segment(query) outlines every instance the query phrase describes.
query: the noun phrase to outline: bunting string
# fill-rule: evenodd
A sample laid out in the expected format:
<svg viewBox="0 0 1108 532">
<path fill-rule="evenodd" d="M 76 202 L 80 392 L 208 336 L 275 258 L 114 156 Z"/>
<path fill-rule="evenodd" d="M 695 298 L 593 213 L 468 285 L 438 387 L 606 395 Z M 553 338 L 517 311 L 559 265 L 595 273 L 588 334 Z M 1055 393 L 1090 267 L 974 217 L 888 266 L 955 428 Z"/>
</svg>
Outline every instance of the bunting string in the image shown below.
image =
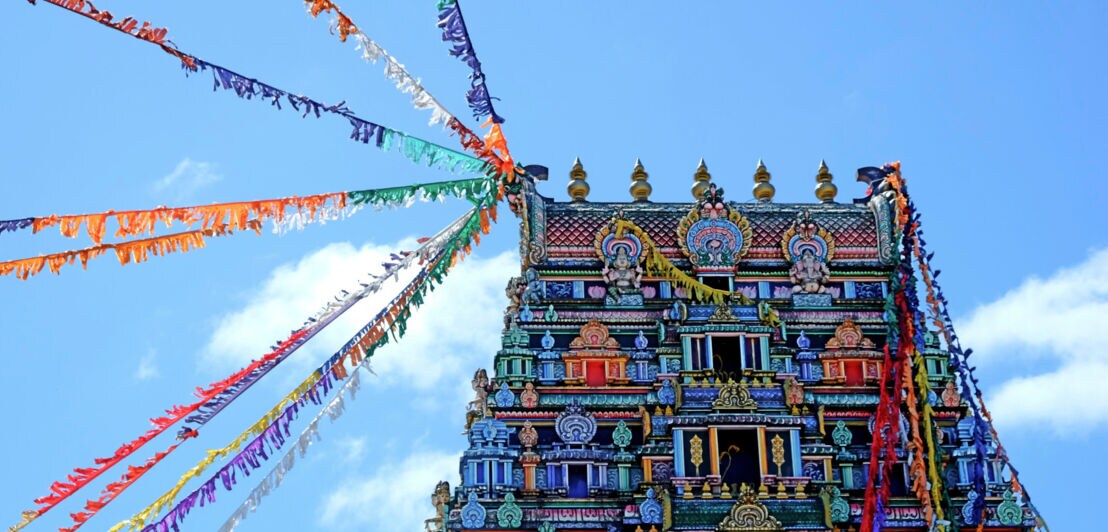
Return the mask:
<svg viewBox="0 0 1108 532">
<path fill-rule="evenodd" d="M 359 282 L 360 289 L 343 290 L 344 298 L 336 297 L 313 316 L 308 318 L 300 329 L 293 332 L 289 339 L 277 346 L 273 352 L 216 385 L 209 385 L 209 392 L 202 395 L 201 400 L 187 407 L 175 407 L 167 411 L 174 414 L 160 422 L 156 428 L 133 442 L 120 448 L 111 459 L 97 459 L 98 468 L 91 469 L 77 468 L 69 478 L 71 485 L 56 484 L 51 488 L 58 497 L 49 500 L 35 499 L 37 504 L 48 504 L 38 510 L 24 512 L 24 522 L 11 530 L 18 530 L 96 478 L 101 473 L 136 451 L 144 444 L 181 419 L 197 426 L 181 428 L 177 438 L 184 440 L 198 434 L 198 429 L 325 327 L 358 302 L 378 291 L 386 280 L 396 276 L 416 260 L 426 260 L 458 236 L 465 227 L 464 217 L 451 224 L 433 238 L 423 240 L 423 244 L 415 251 L 391 255 L 395 262 L 384 263 L 385 271 L 370 283 Z M 73 514 L 78 527 L 84 520 L 76 521 L 80 515 L 86 520 L 145 472 L 148 467 L 136 475 L 129 470 L 122 483 L 110 484 L 99 499 L 87 501 L 85 514 Z M 444 194 L 448 186 L 431 188 L 435 195 Z M 361 191 L 367 195 L 389 189 Z M 481 187 L 471 185 L 470 192 L 476 193 Z M 369 202 L 368 197 L 357 197 L 356 201 Z M 164 453 L 172 452 L 175 446 Z M 485 190 L 489 188 L 486 180 Z"/>
<path fill-rule="evenodd" d="M 1 235 L 4 231 L 13 232 L 29 227 L 33 224 L 34 218 L 23 218 L 25 219 L 7 220 L 0 220 L 0 233 Z"/>
<path fill-rule="evenodd" d="M 929 381 L 927 368 L 922 353 L 917 349 L 913 356 L 913 361 L 916 371 L 916 385 L 919 390 L 918 408 L 921 413 L 921 417 L 927 452 L 927 474 L 930 485 L 930 495 L 934 505 L 936 517 L 940 521 L 945 520 L 945 505 L 949 508 L 949 498 L 946 492 L 945 483 L 939 471 L 940 455 L 942 451 L 936 444 L 935 438 L 934 411 L 929 399 L 932 392 Z M 940 527 L 940 532 L 944 531 L 946 527 Z"/>
<path fill-rule="evenodd" d="M 0 231 L 7 227 L 9 232 L 30 227 L 35 234 L 50 226 L 58 226 L 62 236 L 76 238 L 82 226 L 94 244 L 101 244 L 106 233 L 109 220 L 115 220 L 117 227 L 114 237 L 126 238 L 144 234 L 153 234 L 160 223 L 169 229 L 176 222 L 182 223 L 187 229 L 199 223 L 199 229 L 211 229 L 225 224 L 236 230 L 247 229 L 250 220 L 273 221 L 273 233 L 282 234 L 294 228 L 301 229 L 307 224 L 317 221 L 323 222 L 348 217 L 365 204 L 379 210 L 385 207 L 409 206 L 416 200 L 428 201 L 444 199 L 449 196 L 476 201 L 488 194 L 492 181 L 488 178 L 483 177 L 372 189 L 240 202 L 216 203 L 202 206 L 168 207 L 163 206 L 146 210 L 112 211 L 92 214 L 56 215 L 15 220 L 0 221 Z"/>
<path fill-rule="evenodd" d="M 936 279 L 941 272 L 932 266 L 931 261 L 934 254 L 927 251 L 922 229 L 917 229 L 914 239 L 914 253 L 927 293 L 926 299 L 932 324 L 942 333 L 961 384 L 959 388 L 962 399 L 975 409 L 974 446 L 978 454 L 978 462 L 983 464 L 985 457 L 982 453 L 985 446 L 983 440 L 984 430 L 988 431 L 995 446 L 996 459 L 1002 462 L 1011 473 L 1012 493 L 1019 494 L 1022 500 L 1032 511 L 1037 521 L 1037 527 L 1046 528 L 1045 520 L 1035 507 L 1025 487 L 1019 482 L 1018 471 L 1012 464 L 1003 447 L 986 406 L 977 378 L 973 374 L 973 368 L 967 361 L 973 349 L 963 351 L 948 310 L 948 299 L 942 294 L 941 287 Z M 888 169 L 894 178 L 892 185 L 914 211 L 914 205 L 907 191 L 907 186 L 900 174 L 899 163 L 893 163 Z M 980 510 L 975 509 L 975 514 L 982 515 L 984 496 L 979 492 L 977 500 L 981 502 Z M 975 479 L 981 478 L 985 471 L 976 471 L 979 466 L 975 464 Z M 916 212 L 914 220 L 916 226 L 920 226 L 920 215 Z M 973 387 L 972 394 L 966 390 Z M 984 522 L 978 517 L 979 524 Z"/>
<path fill-rule="evenodd" d="M 935 522 L 936 513 L 930 490 L 927 472 L 927 463 L 924 458 L 924 445 L 920 425 L 920 416 L 918 408 L 919 396 L 917 396 L 913 372 L 913 362 L 919 349 L 911 349 L 911 355 L 904 358 L 902 364 L 903 383 L 902 387 L 906 393 L 904 400 L 907 407 L 910 439 L 907 448 L 910 457 L 909 462 L 909 486 L 919 502 L 924 514 L 925 521 L 930 528 Z"/>
<path fill-rule="evenodd" d="M 987 429 L 977 403 L 970 391 L 970 386 L 976 384 L 974 376 L 969 375 L 968 354 L 962 351 L 955 335 L 951 334 L 948 323 L 936 318 L 935 323 L 944 336 L 950 356 L 950 362 L 961 382 L 959 392 L 964 401 L 970 408 L 973 418 L 972 442 L 975 456 L 973 464 L 973 489 L 977 497 L 973 502 L 972 511 L 978 523 L 983 522 L 982 516 L 985 509 L 986 486 L 984 469 L 988 453 L 988 446 L 985 435 Z M 910 250 L 907 260 L 925 255 L 924 243 L 918 234 L 919 224 L 919 215 L 908 193 L 906 181 L 901 177 L 899 163 L 892 163 L 886 167 L 887 176 L 885 180 L 896 194 L 898 209 L 901 213 L 900 221 L 907 234 L 905 248 Z M 929 291 L 928 300 L 934 299 L 931 294 L 934 280 L 930 268 L 925 269 L 921 266 L 921 276 Z"/>
<path fill-rule="evenodd" d="M 476 121 L 486 118 L 482 126 L 489 128 L 479 152 L 476 144 L 470 138 L 477 136 L 470 132 L 467 136 L 461 123 L 456 119 L 447 124 L 449 128 L 459 134 L 463 146 L 472 145 L 474 153 L 482 153 L 478 156 L 494 165 L 493 156 L 501 162 L 496 166 L 500 174 L 509 182 L 513 181 L 517 172 L 501 128 L 504 119 L 496 113 L 486 82 L 486 76 L 477 57 L 463 17 L 460 4 L 455 0 L 438 0 L 437 5 L 439 12 L 438 27 L 443 31 L 442 40 L 451 44 L 450 55 L 457 57 L 471 69 L 471 86 L 466 95 L 466 99 Z"/>
<path fill-rule="evenodd" d="M 886 505 L 891 495 L 890 485 L 892 468 L 896 461 L 895 445 L 898 440 L 901 412 L 904 360 L 913 348 L 905 289 L 912 277 L 910 247 L 910 237 L 906 230 L 907 224 L 897 224 L 895 237 L 901 241 L 901 254 L 894 270 L 890 275 L 890 288 L 885 304 L 885 316 L 889 325 L 881 376 L 879 400 L 875 413 L 875 420 L 869 460 L 869 473 L 864 499 L 861 532 L 880 532 L 884 527 L 886 519 Z M 899 208 L 898 202 L 897 220 L 907 222 L 907 213 Z"/>
<path fill-rule="evenodd" d="M 318 425 L 324 414 L 334 423 L 345 411 L 345 401 L 344 396 L 348 391 L 351 399 L 355 399 L 360 385 L 360 375 L 356 367 L 351 377 L 339 390 L 335 397 L 317 414 L 297 438 L 295 445 L 291 447 L 274 467 L 259 483 L 220 528 L 220 532 L 231 532 L 259 506 L 264 498 L 281 486 L 283 480 L 294 466 L 298 455 L 303 458 L 312 444 L 320 439 L 318 432 Z M 364 362 L 359 368 L 368 368 L 368 362 Z"/>
<path fill-rule="evenodd" d="M 268 360 L 278 357 L 280 353 L 292 347 L 307 331 L 296 331 L 272 351 L 236 373 L 220 381 L 210 384 L 205 388 L 197 388 L 196 395 L 200 400 L 189 405 L 176 405 L 166 410 L 164 416 L 149 420 L 155 426 L 139 437 L 119 447 L 114 454 L 108 457 L 94 459 L 95 467 L 77 468 L 62 481 L 54 482 L 50 487 L 51 494 L 34 500 L 34 503 L 40 505 L 39 509 L 24 511 L 22 522 L 8 529 L 13 532 L 22 528 L 60 503 L 103 473 L 120 462 L 139 448 L 228 388 Z M 184 435 L 183 439 L 196 436 L 196 433 Z"/>
<path fill-rule="evenodd" d="M 662 255 L 657 246 L 647 232 L 629 220 L 618 218 L 615 222 L 615 233 L 618 237 L 627 232 L 635 235 L 642 242 L 646 259 L 645 264 L 647 275 L 660 275 L 681 287 L 695 300 L 710 302 L 717 305 L 722 305 L 729 301 L 737 301 L 744 305 L 753 304 L 753 301 L 741 293 L 717 289 L 707 286 L 688 275 Z"/>
<path fill-rule="evenodd" d="M 235 228 L 230 224 L 216 224 L 209 228 L 138 240 L 109 244 L 103 244 L 86 248 L 4 262 L 0 262 L 0 276 L 12 274 L 19 279 L 24 280 L 41 272 L 45 267 L 57 275 L 63 266 L 79 261 L 83 268 L 87 268 L 88 261 L 104 254 L 113 249 L 121 265 L 144 262 L 151 256 L 162 256 L 170 253 L 185 252 L 205 247 L 205 239 L 233 234 Z M 244 222 L 245 227 L 260 235 L 261 221 L 254 219 Z"/>
<path fill-rule="evenodd" d="M 4 262 L 0 262 L 0 276 L 12 274 L 23 281 L 47 268 L 53 273 L 58 274 L 62 266 L 79 261 L 85 269 L 88 261 L 114 249 L 121 265 L 146 261 L 150 255 L 162 255 L 205 247 L 205 238 L 232 234 L 235 229 L 250 229 L 260 234 L 262 220 L 269 218 L 274 222 L 274 233 L 283 233 L 293 228 L 301 229 L 308 223 L 348 217 L 366 204 L 376 208 L 408 206 L 417 201 L 443 200 L 450 195 L 476 203 L 493 190 L 493 180 L 488 177 L 440 182 L 285 199 L 219 204 L 197 207 L 161 208 L 145 211 L 131 211 L 32 218 L 32 226 L 40 228 L 58 225 L 64 236 L 76 237 L 82 224 L 94 241 L 103 239 L 107 219 L 114 216 L 119 226 L 116 236 L 125 236 L 152 232 L 158 222 L 170 227 L 175 220 L 190 225 L 200 222 L 202 229 L 157 237 L 111 244 L 103 244 L 83 249 Z M 296 208 L 294 212 L 285 212 L 289 206 Z"/>
<path fill-rule="evenodd" d="M 286 198 L 172 208 L 162 207 L 146 210 L 114 211 L 92 214 L 68 215 L 54 215 L 32 218 L 29 226 L 34 234 L 56 225 L 63 236 L 73 238 L 78 236 L 83 225 L 89 238 L 97 245 L 102 244 L 107 228 L 108 218 L 114 219 L 118 227 L 114 236 L 118 238 L 125 238 L 145 234 L 153 234 L 156 226 L 163 223 L 165 227 L 172 227 L 174 222 L 179 222 L 190 228 L 197 223 L 202 231 L 224 225 L 239 230 L 246 229 L 252 220 L 264 221 L 272 219 L 276 224 L 285 220 L 289 208 L 295 209 L 295 214 L 310 220 L 344 211 L 347 193 L 331 193 L 300 197 L 295 196 Z"/>
<path fill-rule="evenodd" d="M 302 460 L 312 444 L 319 440 L 319 420 L 326 416 L 334 423 L 346 410 L 345 396 L 348 391 L 351 399 L 355 399 L 361 384 L 361 374 L 355 369 L 350 378 L 342 385 L 337 394 L 308 424 L 296 440 L 296 446 L 289 448 L 286 453 L 250 493 L 247 497 L 219 528 L 219 532 L 232 532 L 251 513 L 256 511 L 262 500 L 277 489 L 296 463 L 297 453 Z M 359 367 L 368 368 L 368 365 Z"/>
<path fill-rule="evenodd" d="M 383 59 L 385 63 L 384 77 L 394 82 L 395 87 L 402 93 L 411 95 L 412 106 L 419 110 L 430 110 L 432 114 L 429 125 L 443 124 L 449 130 L 457 134 L 463 147 L 493 167 L 498 168 L 503 175 L 508 175 L 514 164 L 504 160 L 497 153 L 486 148 L 485 143 L 471 130 L 464 125 L 451 113 L 428 91 L 422 85 L 420 79 L 415 77 L 393 56 L 361 30 L 357 26 L 338 6 L 329 0 L 304 0 L 309 6 L 308 12 L 315 18 L 321 13 L 335 12 L 335 17 L 331 25 L 332 30 L 339 29 L 339 39 L 344 42 L 351 36 L 359 43 L 355 49 L 361 51 L 362 57 L 366 62 L 374 64 Z M 503 153 L 507 153 L 506 144 L 503 148 L 496 146 Z M 497 133 L 493 138 L 502 137 L 502 133 Z"/>
<path fill-rule="evenodd" d="M 381 315 L 387 326 L 376 320 L 365 327 L 338 352 L 268 413 L 225 448 L 208 451 L 207 457 L 186 473 L 172 489 L 136 515 L 112 528 L 112 532 L 127 526 L 137 530 L 164 509 L 169 507 L 188 480 L 199 475 L 218 458 L 224 457 L 239 448 L 253 435 L 255 439 L 215 476 L 172 508 L 158 524 L 147 526 L 144 530 L 161 530 L 173 527 L 196 505 L 214 501 L 215 481 L 221 478 L 226 489 L 232 489 L 235 468 L 239 468 L 246 475 L 249 471 L 243 463 L 257 469 L 260 459 L 267 459 L 266 441 L 279 447 L 288 433 L 288 425 L 295 417 L 299 406 L 305 397 L 319 404 L 317 388 L 322 387 L 322 394 L 326 394 L 331 385 L 331 378 L 346 378 L 347 371 L 341 362 L 346 358 L 353 365 L 371 356 L 375 349 L 388 342 L 390 332 L 396 340 L 406 332 L 406 321 L 412 310 L 422 305 L 424 292 L 436 283 L 440 283 L 453 264 L 469 253 L 472 244 L 479 241 L 479 235 L 488 232 L 495 204 L 486 203 L 473 211 L 466 221 L 460 234 L 443 249 L 441 257 L 422 273 L 417 284 L 398 302 Z"/>
<path fill-rule="evenodd" d="M 304 96 L 296 95 L 188 54 L 181 51 L 164 39 L 165 29 L 151 29 L 148 22 L 143 24 L 144 32 L 130 16 L 118 23 L 113 23 L 110 13 L 98 10 L 85 0 L 45 0 L 52 4 L 96 21 L 115 29 L 157 45 L 171 55 L 179 59 L 187 73 L 208 70 L 212 72 L 215 90 L 221 89 L 233 91 L 239 97 L 247 100 L 256 99 L 267 101 L 280 110 L 284 101 L 304 117 L 315 115 L 318 119 L 324 113 L 337 115 L 348 120 L 352 127 L 351 139 L 381 147 L 383 133 L 390 128 L 360 118 L 347 108 L 344 101 L 331 106 Z M 465 160 L 468 156 L 419 138 L 426 150 L 441 151 L 448 153 L 431 159 L 442 164 L 456 160 Z M 462 168 L 483 167 L 483 163 L 471 162 Z M 416 138 L 405 135 L 399 138 L 406 140 Z M 445 169 L 444 165 L 431 167 Z"/>
<path fill-rule="evenodd" d="M 456 0 L 438 0 L 437 7 L 439 11 L 438 20 L 438 27 L 443 31 L 442 40 L 451 44 L 450 55 L 457 57 L 471 69 L 471 88 L 466 94 L 466 99 L 475 119 L 480 120 L 487 117 L 495 124 L 502 124 L 505 120 L 496 113 L 486 83 L 486 76 L 477 57 L 467 30 L 460 6 Z"/>
<path fill-rule="evenodd" d="M 211 71 L 214 79 L 213 90 L 223 89 L 232 91 L 241 98 L 248 100 L 254 99 L 267 100 L 278 109 L 282 109 L 282 100 L 305 117 L 311 114 L 319 118 L 324 112 L 346 118 L 353 129 L 350 135 L 350 139 L 367 144 L 371 144 L 387 152 L 393 146 L 401 147 L 401 153 L 416 164 L 425 164 L 429 167 L 452 172 L 480 172 L 487 168 L 487 162 L 442 146 L 360 118 L 347 108 L 345 102 L 330 105 L 302 96 L 298 96 L 212 63 L 193 57 L 193 66 L 184 65 L 186 71 Z M 393 141 L 386 145 L 386 135 Z"/>
<path fill-rule="evenodd" d="M 157 45 L 167 53 L 179 59 L 186 64 L 189 64 L 190 58 L 176 49 L 175 45 L 166 38 L 169 31 L 165 28 L 154 27 L 150 22 L 144 21 L 140 27 L 138 21 L 130 16 L 118 21 L 114 20 L 111 12 L 98 10 L 89 0 L 43 0 L 49 3 L 58 6 L 106 26 L 141 40 Z M 27 0 L 33 6 L 37 0 Z"/>
<path fill-rule="evenodd" d="M 337 373 L 332 368 L 344 364 L 344 360 L 354 358 L 360 361 L 356 350 L 338 352 L 286 396 L 256 422 L 225 447 L 207 451 L 206 456 L 184 475 L 173 488 L 129 520 L 116 525 L 110 530 L 115 531 L 129 525 L 134 529 L 140 528 L 162 510 L 172 505 L 177 495 L 189 480 L 200 475 L 218 459 L 228 456 L 253 438 L 245 451 L 229 464 L 243 463 L 247 457 L 265 453 L 265 441 L 271 438 L 283 440 L 282 431 L 287 435 L 288 424 L 294 420 L 305 400 L 319 402 L 320 393 L 327 394 Z M 384 319 L 394 318 L 399 309 L 408 299 L 412 292 L 410 283 L 402 293 L 362 330 L 374 337 L 381 337 L 380 325 Z M 186 498 L 185 511 L 195 503 L 199 492 L 195 492 Z M 225 467 L 220 473 L 228 471 Z M 423 277 L 417 277 L 416 282 Z"/>
<path fill-rule="evenodd" d="M 309 7 L 308 13 L 317 18 L 320 13 L 335 12 L 335 17 L 331 24 L 332 31 L 337 28 L 339 39 L 345 43 L 348 37 L 352 37 L 358 42 L 356 50 L 361 52 L 362 58 L 368 63 L 374 64 L 383 59 L 385 63 L 384 76 L 393 82 L 401 93 L 410 95 L 412 106 L 419 110 L 431 110 L 429 125 L 445 124 L 454 117 L 432 94 L 423 87 L 420 80 L 409 73 L 405 66 L 361 30 L 357 26 L 338 6 L 329 0 L 304 0 Z"/>
</svg>

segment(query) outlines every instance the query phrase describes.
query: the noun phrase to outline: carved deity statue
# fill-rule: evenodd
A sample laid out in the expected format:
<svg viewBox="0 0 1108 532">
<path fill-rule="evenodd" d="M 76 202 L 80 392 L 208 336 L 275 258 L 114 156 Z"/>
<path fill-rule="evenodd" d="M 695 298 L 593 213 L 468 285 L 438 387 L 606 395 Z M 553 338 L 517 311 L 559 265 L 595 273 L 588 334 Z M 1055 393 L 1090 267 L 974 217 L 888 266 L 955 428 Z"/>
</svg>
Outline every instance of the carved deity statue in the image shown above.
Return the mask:
<svg viewBox="0 0 1108 532">
<path fill-rule="evenodd" d="M 521 404 L 524 408 L 534 408 L 538 406 L 539 400 L 539 394 L 534 388 L 534 384 L 530 382 L 525 384 L 524 389 L 520 396 Z"/>
<path fill-rule="evenodd" d="M 484 417 L 488 408 L 488 399 L 490 382 L 485 369 L 478 369 L 475 374 L 471 382 L 471 386 L 475 393 L 475 399 L 467 404 L 466 413 L 466 431 L 470 428 L 474 422 Z"/>
<path fill-rule="evenodd" d="M 436 512 L 436 516 L 425 520 L 425 526 L 426 532 L 444 532 L 446 529 L 445 523 L 449 511 L 450 493 L 449 483 L 445 481 L 439 481 L 431 497 L 431 502 Z"/>
<path fill-rule="evenodd" d="M 790 280 L 793 284 L 792 293 L 821 294 L 828 292 L 826 285 L 830 277 L 829 269 L 825 263 L 817 258 L 811 249 L 804 249 L 801 255 L 789 270 Z"/>
<path fill-rule="evenodd" d="M 942 401 L 944 406 L 949 407 L 957 407 L 961 405 L 961 397 L 954 382 L 951 380 L 945 384 L 945 388 L 941 396 Z"/>
<path fill-rule="evenodd" d="M 614 256 L 607 259 L 602 270 L 602 275 L 608 286 L 608 294 L 617 298 L 626 294 L 636 294 L 641 293 L 641 280 L 643 273 L 643 268 L 639 265 L 637 260 L 632 260 L 627 246 L 620 245 L 616 247 Z"/>
<path fill-rule="evenodd" d="M 504 314 L 504 327 L 506 331 L 509 328 L 511 321 L 518 313 L 523 303 L 523 299 L 528 286 L 527 281 L 524 277 L 520 276 L 510 278 L 505 288 L 505 293 L 509 302 Z"/>
</svg>

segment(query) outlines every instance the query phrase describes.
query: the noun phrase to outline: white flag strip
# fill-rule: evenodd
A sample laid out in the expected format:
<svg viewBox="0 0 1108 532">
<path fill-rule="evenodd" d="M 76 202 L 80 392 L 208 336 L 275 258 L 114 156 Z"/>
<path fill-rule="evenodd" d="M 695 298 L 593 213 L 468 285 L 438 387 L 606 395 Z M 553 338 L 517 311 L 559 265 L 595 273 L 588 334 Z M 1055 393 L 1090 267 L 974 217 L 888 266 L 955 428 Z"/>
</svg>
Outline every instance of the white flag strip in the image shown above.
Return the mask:
<svg viewBox="0 0 1108 532">
<path fill-rule="evenodd" d="M 393 81 L 399 92 L 411 95 L 411 103 L 416 109 L 425 110 L 431 110 L 432 115 L 428 125 L 446 124 L 455 117 L 422 86 L 420 80 L 411 75 L 400 62 L 393 57 L 382 47 L 360 30 L 352 35 L 359 43 L 356 49 L 361 51 L 363 59 L 374 64 L 382 58 L 385 62 L 385 77 Z"/>
<path fill-rule="evenodd" d="M 344 395 L 349 392 L 353 400 L 360 385 L 360 373 L 357 369 L 368 368 L 369 358 L 362 363 L 358 366 L 331 401 L 316 415 L 299 436 L 295 445 L 291 446 L 276 466 L 251 492 L 220 528 L 220 532 L 231 532 L 251 513 L 255 511 L 263 499 L 280 486 L 285 476 L 294 467 L 298 454 L 301 459 L 313 443 L 320 440 L 318 433 L 318 423 L 325 414 L 333 422 L 345 412 Z"/>
</svg>

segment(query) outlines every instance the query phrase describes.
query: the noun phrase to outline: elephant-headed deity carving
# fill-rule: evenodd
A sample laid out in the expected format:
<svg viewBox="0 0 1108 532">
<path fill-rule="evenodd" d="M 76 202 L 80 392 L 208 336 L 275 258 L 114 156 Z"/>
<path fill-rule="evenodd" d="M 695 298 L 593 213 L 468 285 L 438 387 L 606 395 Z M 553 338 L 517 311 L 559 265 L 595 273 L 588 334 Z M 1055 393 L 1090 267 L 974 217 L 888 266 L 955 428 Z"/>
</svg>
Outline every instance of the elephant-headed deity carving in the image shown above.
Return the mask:
<svg viewBox="0 0 1108 532">
<path fill-rule="evenodd" d="M 831 234 L 817 224 L 808 211 L 799 214 L 794 223 L 783 235 L 781 247 L 785 257 L 792 265 L 789 271 L 790 280 L 793 285 L 792 292 L 806 294 L 823 294 L 829 292 L 826 285 L 830 279 L 830 271 L 828 265 L 835 252 L 834 240 Z"/>
</svg>

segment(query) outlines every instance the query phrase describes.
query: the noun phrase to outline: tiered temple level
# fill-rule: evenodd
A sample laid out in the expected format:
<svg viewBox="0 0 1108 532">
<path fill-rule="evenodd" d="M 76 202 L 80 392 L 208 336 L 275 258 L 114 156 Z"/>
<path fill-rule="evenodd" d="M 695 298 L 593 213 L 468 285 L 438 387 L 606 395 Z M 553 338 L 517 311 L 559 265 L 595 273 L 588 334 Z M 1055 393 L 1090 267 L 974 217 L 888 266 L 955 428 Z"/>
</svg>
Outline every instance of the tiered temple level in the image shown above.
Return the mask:
<svg viewBox="0 0 1108 532">
<path fill-rule="evenodd" d="M 890 193 L 873 193 L 852 203 L 835 203 L 830 173 L 821 165 L 816 204 L 772 204 L 773 190 L 763 165 L 755 175 L 757 203 L 727 203 L 702 164 L 695 177 L 696 203 L 651 203 L 641 164 L 632 177 L 633 203 L 588 203 L 584 172 L 578 163 L 571 175 L 571 203 L 557 203 L 534 192 L 534 181 L 523 179 L 523 275 L 510 281 L 502 349 L 496 354 L 493 378 L 478 370 L 465 427 L 470 446 L 461 459 L 461 483 L 451 496 L 444 482 L 432 496 L 440 515 L 428 521 L 428 530 L 569 531 L 858 530 L 868 478 L 873 427 L 889 329 L 886 301 L 898 255 L 895 236 L 896 203 Z M 923 355 L 937 430 L 933 434 L 950 511 L 944 518 L 955 526 L 976 525 L 968 488 L 973 483 L 966 408 L 951 379 L 948 359 L 936 336 L 928 331 Z M 924 509 L 908 485 L 914 475 L 906 438 L 900 439 L 891 476 L 886 530 L 927 530 Z M 1035 523 L 1030 513 L 1015 502 L 990 459 L 984 527 L 990 530 L 1025 530 Z"/>
</svg>

